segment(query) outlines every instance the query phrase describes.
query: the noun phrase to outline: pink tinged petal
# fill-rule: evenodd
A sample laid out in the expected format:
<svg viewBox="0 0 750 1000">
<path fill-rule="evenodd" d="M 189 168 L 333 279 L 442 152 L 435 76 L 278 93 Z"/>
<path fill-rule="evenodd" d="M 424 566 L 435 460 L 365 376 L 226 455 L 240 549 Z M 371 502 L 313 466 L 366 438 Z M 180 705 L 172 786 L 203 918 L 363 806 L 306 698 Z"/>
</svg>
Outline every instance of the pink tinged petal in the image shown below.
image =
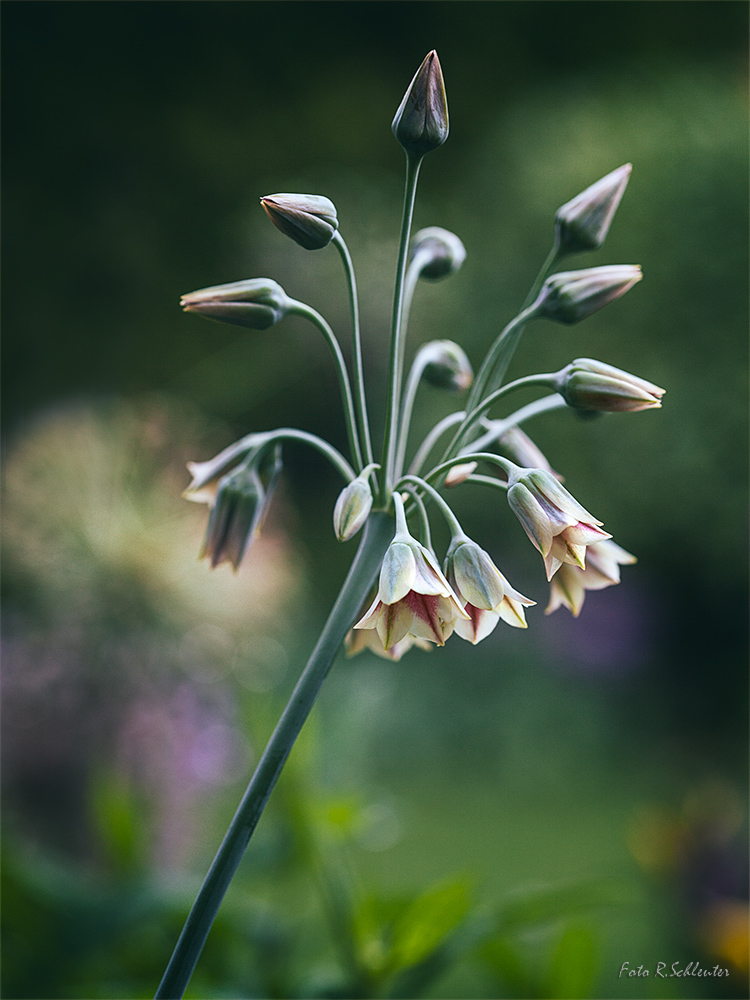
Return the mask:
<svg viewBox="0 0 750 1000">
<path fill-rule="evenodd" d="M 585 597 L 585 590 L 583 582 L 584 572 L 574 567 L 563 565 L 551 580 L 550 601 L 544 613 L 549 615 L 562 605 L 570 610 L 574 617 L 578 616 L 583 605 Z"/>
<path fill-rule="evenodd" d="M 364 616 L 352 627 L 355 629 L 372 629 L 376 628 L 378 620 L 381 610 L 384 606 L 378 595 Z"/>
<path fill-rule="evenodd" d="M 552 544 L 553 534 L 548 520 L 543 509 L 527 487 L 521 483 L 517 483 L 508 490 L 507 496 L 509 504 L 534 546 L 546 557 L 550 550 Z"/>
<path fill-rule="evenodd" d="M 411 545 L 404 542 L 394 541 L 389 547 L 384 558 L 380 573 L 378 597 L 387 605 L 392 605 L 401 600 L 408 594 L 414 584 L 416 573 L 416 563 Z"/>
<path fill-rule="evenodd" d="M 532 470 L 525 478 L 535 493 L 541 499 L 542 497 L 551 505 L 557 508 L 563 513 L 569 515 L 576 521 L 584 521 L 598 526 L 602 523 L 593 517 L 573 496 L 569 491 L 550 474 L 542 470 Z"/>
<path fill-rule="evenodd" d="M 455 586 L 462 599 L 461 603 L 468 602 L 477 608 L 489 611 L 495 609 L 502 600 L 505 594 L 504 579 L 487 554 L 475 544 L 461 544 L 455 551 L 452 562 Z"/>
<path fill-rule="evenodd" d="M 413 616 L 406 599 L 392 605 L 384 605 L 377 623 L 377 632 L 386 651 L 403 639 L 410 630 Z"/>
<path fill-rule="evenodd" d="M 533 605 L 535 602 L 525 599 L 521 602 L 511 599 L 507 595 L 496 610 L 500 618 L 507 624 L 513 627 L 522 628 L 528 628 L 523 608 L 523 605 Z"/>
<path fill-rule="evenodd" d="M 464 607 L 469 616 L 469 620 L 460 620 L 455 623 L 456 634 L 463 639 L 475 645 L 490 634 L 495 628 L 499 620 L 499 613 L 476 607 L 469 603 Z"/>
</svg>

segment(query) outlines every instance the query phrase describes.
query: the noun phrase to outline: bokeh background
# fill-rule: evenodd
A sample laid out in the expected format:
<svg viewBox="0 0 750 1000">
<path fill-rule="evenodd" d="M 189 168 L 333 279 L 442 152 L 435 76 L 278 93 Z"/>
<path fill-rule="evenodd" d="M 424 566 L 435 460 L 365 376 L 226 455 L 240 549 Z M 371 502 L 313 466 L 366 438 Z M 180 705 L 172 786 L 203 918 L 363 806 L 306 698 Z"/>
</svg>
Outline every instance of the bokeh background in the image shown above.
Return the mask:
<svg viewBox="0 0 750 1000">
<path fill-rule="evenodd" d="M 226 565 L 212 573 L 197 559 L 206 513 L 180 499 L 187 459 L 205 459 L 245 432 L 292 424 L 345 444 L 332 371 L 322 339 L 297 318 L 257 335 L 180 314 L 180 292 L 245 277 L 269 275 L 347 330 L 346 296 L 335 252 L 305 253 L 268 224 L 257 197 L 276 191 L 321 192 L 335 201 L 360 281 L 371 410 L 380 422 L 404 159 L 388 126 L 424 53 L 437 47 L 446 79 L 452 135 L 424 164 L 415 222 L 455 230 L 469 251 L 465 268 L 448 282 L 418 288 L 409 343 L 448 336 L 461 342 L 474 361 L 519 306 L 550 245 L 554 209 L 605 173 L 632 160 L 633 177 L 604 249 L 573 264 L 642 263 L 646 279 L 623 300 L 572 329 L 541 322 L 528 329 L 512 372 L 551 371 L 575 357 L 594 356 L 667 387 L 663 410 L 583 422 L 559 413 L 529 428 L 573 492 L 638 559 L 618 587 L 590 595 L 578 621 L 562 609 L 547 618 L 542 563 L 498 498 L 468 487 L 453 496 L 465 529 L 491 552 L 517 587 L 538 601 L 524 633 L 501 627 L 476 649 L 460 642 L 392 664 L 367 655 L 337 662 L 255 837 L 190 986 L 191 997 L 743 997 L 747 995 L 746 421 L 748 286 L 747 4 L 739 2 L 200 2 L 4 3 L 2 12 L 4 255 L 3 995 L 12 999 L 152 996 L 196 890 L 342 579 L 355 544 L 337 545 L 329 521 L 340 483 L 314 453 L 287 447 L 284 480 L 263 536 L 236 577 Z M 723 978 L 655 977 L 657 962 L 693 963 L 728 970 Z M 453 403 L 425 388 L 417 427 L 426 430 Z M 624 962 L 651 975 L 619 976 Z"/>
</svg>

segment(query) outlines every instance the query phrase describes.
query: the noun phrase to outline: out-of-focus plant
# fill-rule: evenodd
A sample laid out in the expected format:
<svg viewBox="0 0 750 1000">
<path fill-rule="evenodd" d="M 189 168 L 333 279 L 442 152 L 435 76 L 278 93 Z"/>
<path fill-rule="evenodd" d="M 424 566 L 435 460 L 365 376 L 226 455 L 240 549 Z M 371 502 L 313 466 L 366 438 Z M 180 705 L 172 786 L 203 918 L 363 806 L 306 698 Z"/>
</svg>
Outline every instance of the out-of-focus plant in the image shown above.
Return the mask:
<svg viewBox="0 0 750 1000">
<path fill-rule="evenodd" d="M 349 293 L 352 330 L 351 371 L 334 330 L 316 309 L 289 296 L 273 279 L 259 278 L 210 287 L 182 296 L 185 311 L 263 332 L 291 314 L 305 318 L 323 335 L 332 355 L 340 389 L 349 446 L 348 458 L 317 435 L 290 428 L 250 433 L 209 461 L 191 464 L 192 479 L 185 497 L 211 506 L 203 552 L 214 566 L 227 560 L 237 567 L 260 529 L 282 469 L 281 446 L 286 440 L 306 443 L 325 455 L 346 483 L 334 507 L 334 530 L 342 542 L 363 531 L 357 554 L 315 648 L 269 742 L 192 909 L 156 996 L 182 996 L 219 906 L 290 751 L 336 655 L 347 635 L 352 653 L 366 646 L 381 656 L 399 660 L 412 646 L 443 645 L 453 633 L 475 644 L 490 634 L 501 619 L 510 626 L 526 628 L 525 609 L 534 603 L 514 589 L 486 551 L 466 535 L 440 489 L 470 483 L 506 493 L 510 507 L 543 560 L 552 589 L 548 613 L 564 603 L 575 616 L 587 591 L 619 583 L 619 566 L 635 560 L 568 491 L 520 426 L 533 418 L 567 406 L 586 414 L 659 408 L 664 390 L 645 380 L 593 359 L 577 359 L 558 372 L 527 375 L 506 383 L 506 373 L 525 327 L 537 318 L 572 326 L 616 300 L 642 279 L 638 265 L 618 265 L 555 272 L 563 257 L 601 247 L 628 181 L 631 164 L 618 168 L 561 207 L 556 213 L 553 246 L 522 307 L 489 347 L 475 377 L 460 345 L 444 340 L 422 345 L 405 374 L 405 338 L 414 291 L 420 278 L 437 281 L 462 266 L 466 254 L 458 236 L 433 226 L 410 237 L 418 178 L 424 157 L 447 140 L 449 128 L 444 81 L 436 52 L 424 59 L 396 112 L 391 129 L 406 153 L 406 180 L 392 310 L 384 430 L 381 451 L 375 453 L 366 397 L 355 273 L 333 203 L 324 196 L 283 193 L 261 198 L 262 206 L 278 229 L 308 251 L 334 246 L 342 259 Z M 415 448 L 409 436 L 412 413 L 421 380 L 450 392 L 468 391 L 465 405 L 440 421 Z M 446 520 L 452 539 L 442 566 L 432 547 L 428 504 Z M 521 388 L 540 388 L 547 394 L 500 418 L 490 413 Z M 562 950 L 587 946 L 580 934 Z"/>
</svg>

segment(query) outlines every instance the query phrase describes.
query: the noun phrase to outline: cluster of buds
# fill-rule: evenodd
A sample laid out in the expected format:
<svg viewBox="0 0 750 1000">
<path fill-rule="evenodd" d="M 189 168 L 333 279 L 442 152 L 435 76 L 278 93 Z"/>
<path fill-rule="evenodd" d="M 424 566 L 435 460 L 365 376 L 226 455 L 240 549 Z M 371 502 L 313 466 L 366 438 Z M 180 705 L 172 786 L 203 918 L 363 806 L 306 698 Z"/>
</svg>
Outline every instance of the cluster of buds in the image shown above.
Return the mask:
<svg viewBox="0 0 750 1000">
<path fill-rule="evenodd" d="M 453 633 L 473 644 L 489 636 L 499 623 L 526 629 L 525 609 L 536 603 L 513 588 L 487 552 L 467 536 L 439 490 L 470 482 L 506 492 L 508 506 L 543 559 L 550 592 L 547 614 L 564 605 L 576 617 L 588 592 L 619 583 L 620 567 L 635 561 L 562 484 L 562 480 L 521 424 L 565 406 L 583 412 L 631 412 L 660 408 L 664 390 L 646 380 L 594 359 L 577 359 L 552 375 L 532 375 L 504 384 L 504 376 L 526 323 L 540 318 L 574 325 L 623 296 L 643 277 L 636 265 L 609 265 L 555 272 L 559 259 L 602 247 L 632 172 L 630 163 L 619 167 L 561 206 L 555 214 L 553 250 L 521 309 L 490 346 L 476 376 L 464 350 L 452 340 L 434 340 L 417 348 L 405 381 L 405 330 L 417 281 L 437 281 L 458 272 L 467 254 L 459 236 L 434 225 L 418 231 L 410 241 L 411 215 L 421 160 L 447 140 L 449 127 L 444 81 L 437 54 L 431 51 L 418 69 L 393 118 L 392 131 L 407 156 L 406 193 L 391 331 L 387 418 L 380 461 L 374 457 L 367 408 L 354 271 L 333 201 L 320 195 L 286 193 L 264 196 L 260 203 L 276 229 L 307 251 L 335 247 L 344 265 L 352 312 L 352 352 L 348 367 L 336 336 L 319 312 L 293 299 L 271 279 L 250 279 L 208 288 L 182 296 L 185 311 L 255 330 L 266 330 L 292 313 L 308 318 L 327 338 L 337 367 L 351 452 L 349 459 L 314 434 L 286 429 L 248 436 L 207 463 L 192 463 L 187 498 L 209 503 L 211 509 L 203 553 L 214 566 L 228 560 L 236 569 L 261 527 L 281 472 L 280 441 L 292 437 L 314 446 L 331 461 L 347 482 L 334 504 L 333 521 L 336 537 L 344 543 L 358 533 L 375 511 L 395 516 L 395 533 L 380 566 L 377 588 L 346 639 L 350 654 L 366 649 L 397 661 L 412 647 L 442 646 Z M 409 452 L 411 414 L 420 384 L 455 394 L 468 393 L 465 406 L 439 421 L 416 448 Z M 521 385 L 546 388 L 548 394 L 504 416 L 490 416 L 490 411 Z M 449 524 L 451 539 L 442 566 L 432 546 L 427 505 L 434 504 Z M 433 453 L 449 430 L 454 434 L 437 459 Z M 419 540 L 407 525 L 411 515 L 420 519 Z M 489 464 L 496 475 L 483 474 L 479 469 Z"/>
</svg>

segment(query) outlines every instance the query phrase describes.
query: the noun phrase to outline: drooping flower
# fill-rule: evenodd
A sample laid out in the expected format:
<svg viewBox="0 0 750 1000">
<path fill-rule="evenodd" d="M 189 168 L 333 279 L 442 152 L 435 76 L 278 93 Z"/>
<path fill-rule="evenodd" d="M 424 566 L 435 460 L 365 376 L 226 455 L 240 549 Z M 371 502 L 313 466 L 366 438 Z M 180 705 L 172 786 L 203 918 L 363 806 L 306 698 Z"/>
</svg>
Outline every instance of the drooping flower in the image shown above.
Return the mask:
<svg viewBox="0 0 750 1000">
<path fill-rule="evenodd" d="M 458 271 L 465 261 L 466 251 L 463 243 L 457 235 L 440 227 L 428 227 L 417 232 L 412 238 L 409 248 L 409 265 L 415 264 L 419 269 L 419 277 L 433 281 L 439 280 Z"/>
<path fill-rule="evenodd" d="M 380 573 L 378 591 L 373 603 L 364 616 L 354 625 L 354 629 L 376 629 L 386 653 L 408 635 L 442 645 L 452 633 L 457 620 L 467 620 L 468 616 L 439 567 L 433 554 L 409 534 L 400 494 L 394 493 L 393 497 L 396 510 L 397 530 L 383 560 Z"/>
<path fill-rule="evenodd" d="M 377 629 L 351 629 L 345 638 L 346 656 L 351 657 L 357 655 L 367 649 L 382 658 L 397 662 L 413 647 L 425 651 L 429 651 L 433 648 L 429 642 L 409 634 L 386 650 Z"/>
<path fill-rule="evenodd" d="M 282 471 L 281 449 L 278 444 L 271 452 L 264 455 L 253 453 L 239 466 L 219 479 L 215 497 L 212 504 L 201 556 L 210 559 L 212 569 L 226 560 L 237 570 L 246 552 L 260 532 Z"/>
<path fill-rule="evenodd" d="M 444 570 L 448 579 L 469 619 L 456 621 L 455 631 L 461 638 L 476 644 L 492 632 L 500 619 L 514 627 L 527 628 L 523 607 L 536 604 L 512 588 L 508 581 L 481 547 L 464 535 L 457 534 L 453 538 L 446 557 Z"/>
<path fill-rule="evenodd" d="M 612 536 L 600 529 L 602 523 L 596 519 L 547 471 L 540 469 L 524 469 L 511 465 L 509 475 L 508 502 L 533 544 L 543 555 L 548 581 L 564 562 L 585 569 L 585 549 Z"/>
<path fill-rule="evenodd" d="M 567 607 L 576 618 L 579 614 L 585 599 L 585 591 L 590 590 L 599 590 L 620 583 L 620 565 L 634 564 L 637 559 L 610 539 L 589 546 L 586 553 L 586 564 L 584 569 L 566 563 L 562 564 L 551 579 L 549 603 L 544 613 L 549 615 L 561 606 Z"/>
<path fill-rule="evenodd" d="M 473 379 L 473 370 L 467 355 L 459 345 L 449 340 L 427 342 L 419 350 L 418 357 L 424 364 L 422 379 L 433 387 L 456 393 L 464 391 L 471 386 Z"/>
</svg>

